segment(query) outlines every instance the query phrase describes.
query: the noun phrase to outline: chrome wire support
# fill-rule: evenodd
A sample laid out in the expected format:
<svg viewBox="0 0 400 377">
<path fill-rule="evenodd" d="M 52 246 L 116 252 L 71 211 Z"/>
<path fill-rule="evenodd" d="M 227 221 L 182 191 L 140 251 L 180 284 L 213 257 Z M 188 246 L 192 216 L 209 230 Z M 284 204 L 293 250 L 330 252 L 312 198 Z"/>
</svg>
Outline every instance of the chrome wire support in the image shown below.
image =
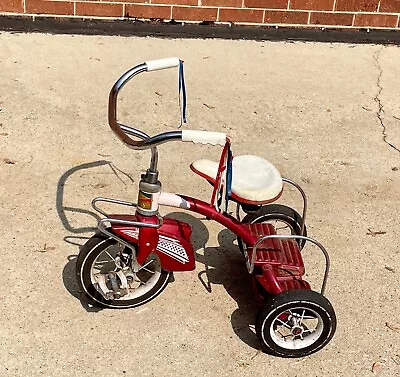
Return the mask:
<svg viewBox="0 0 400 377">
<path fill-rule="evenodd" d="M 137 204 L 131 202 L 114 199 L 101 197 L 96 197 L 98 198 L 94 198 L 91 203 L 93 209 L 95 210 L 104 216 L 109 217 L 109 214 L 104 211 L 97 206 L 96 204 L 99 202 L 105 202 L 117 204 L 126 206 L 137 207 Z"/>
<path fill-rule="evenodd" d="M 96 205 L 99 202 L 105 202 L 117 204 L 126 206 L 135 207 L 138 205 L 131 202 L 107 198 L 99 197 L 92 200 L 92 206 L 96 211 L 107 217 L 101 219 L 98 223 L 98 228 L 100 231 L 116 241 L 132 250 L 132 254 L 134 258 L 135 263 L 137 264 L 136 259 L 136 251 L 134 246 L 125 240 L 110 231 L 106 224 L 111 224 L 124 225 L 141 228 L 139 227 L 155 228 L 157 229 L 161 227 L 163 223 L 163 219 L 158 213 L 157 215 L 158 223 L 154 224 L 146 223 L 137 221 L 133 221 L 120 219 L 110 217 L 110 215 Z"/>
<path fill-rule="evenodd" d="M 157 224 L 152 224 L 140 222 L 133 221 L 123 220 L 112 218 L 107 218 L 101 219 L 98 223 L 98 229 L 103 233 L 114 239 L 118 242 L 131 249 L 134 253 L 136 255 L 133 245 L 113 233 L 106 227 L 105 223 L 131 226 L 141 228 L 139 227 L 155 228 L 159 228 L 163 225 L 163 220 L 161 216 L 157 215 L 158 219 L 159 220 Z"/>
<path fill-rule="evenodd" d="M 303 199 L 303 208 L 302 215 L 301 232 L 301 236 L 304 236 L 304 232 L 306 216 L 307 212 L 307 198 L 305 192 L 300 185 L 295 182 L 294 181 L 287 178 L 283 178 L 282 176 L 282 181 L 287 183 L 295 187 L 300 193 Z"/>
<path fill-rule="evenodd" d="M 321 243 L 311 238 L 306 236 L 290 235 L 267 235 L 258 239 L 256 243 L 254 244 L 250 263 L 247 251 L 246 252 L 247 256 L 246 261 L 247 266 L 250 274 L 253 273 L 256 259 L 256 255 L 257 249 L 261 243 L 268 239 L 292 239 L 305 240 L 310 242 L 316 245 L 322 252 L 325 258 L 325 271 L 322 285 L 320 293 L 323 295 L 325 291 L 330 268 L 330 261 L 329 254 Z"/>
</svg>

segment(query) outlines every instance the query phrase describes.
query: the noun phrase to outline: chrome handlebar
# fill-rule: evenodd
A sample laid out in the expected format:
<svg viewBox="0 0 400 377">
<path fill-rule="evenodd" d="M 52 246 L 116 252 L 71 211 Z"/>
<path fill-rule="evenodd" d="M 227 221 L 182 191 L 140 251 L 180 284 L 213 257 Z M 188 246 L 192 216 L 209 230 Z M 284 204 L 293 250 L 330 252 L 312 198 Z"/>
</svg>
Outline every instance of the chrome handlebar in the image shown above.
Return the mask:
<svg viewBox="0 0 400 377">
<path fill-rule="evenodd" d="M 135 76 L 143 72 L 152 71 L 158 69 L 163 69 L 177 66 L 175 65 L 163 65 L 161 64 L 170 61 L 172 59 L 163 59 L 145 63 L 143 63 L 132 68 L 122 75 L 117 81 L 112 88 L 109 95 L 108 118 L 109 126 L 122 142 L 131 148 L 139 150 L 147 149 L 156 147 L 158 145 L 171 140 L 178 140 L 182 138 L 182 131 L 173 131 L 159 134 L 151 137 L 142 131 L 118 123 L 117 118 L 117 101 L 119 92 L 124 86 L 128 82 Z M 135 140 L 130 136 L 134 136 L 142 140 Z"/>
<path fill-rule="evenodd" d="M 181 61 L 177 58 L 167 58 L 165 59 L 153 60 L 138 65 L 132 68 L 123 74 L 113 86 L 109 94 L 108 117 L 109 126 L 121 141 L 129 147 L 138 150 L 151 149 L 152 156 L 150 167 L 150 171 L 156 171 L 158 156 L 156 148 L 159 145 L 172 140 L 178 140 L 196 143 L 216 145 L 224 145 L 227 137 L 224 133 L 204 131 L 187 130 L 181 131 L 177 130 L 158 134 L 151 136 L 140 130 L 118 123 L 117 118 L 117 101 L 119 92 L 132 78 L 141 73 L 176 67 L 180 65 Z M 134 140 L 131 136 L 132 136 L 140 140 Z"/>
</svg>

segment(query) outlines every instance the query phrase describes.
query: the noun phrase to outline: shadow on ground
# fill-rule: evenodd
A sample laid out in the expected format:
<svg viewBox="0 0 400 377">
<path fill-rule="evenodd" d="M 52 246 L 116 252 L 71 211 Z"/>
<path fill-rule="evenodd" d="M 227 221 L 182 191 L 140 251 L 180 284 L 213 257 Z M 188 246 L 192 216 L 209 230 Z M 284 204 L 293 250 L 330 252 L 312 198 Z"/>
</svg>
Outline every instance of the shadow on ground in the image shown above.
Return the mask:
<svg viewBox="0 0 400 377">
<path fill-rule="evenodd" d="M 168 214 L 167 216 L 188 223 L 192 228 L 192 242 L 195 252 L 196 261 L 202 264 L 204 268 L 198 274 L 199 280 L 206 290 L 212 294 L 213 285 L 222 285 L 230 296 L 236 301 L 238 308 L 231 314 L 231 321 L 232 327 L 236 335 L 244 342 L 253 348 L 260 349 L 260 343 L 253 330 L 255 321 L 256 314 L 260 307 L 260 303 L 253 294 L 254 290 L 251 279 L 248 273 L 244 258 L 236 244 L 236 235 L 226 229 L 222 230 L 218 235 L 219 247 L 205 247 L 209 237 L 208 229 L 203 222 L 206 218 L 200 219 L 185 213 L 180 212 Z"/>
<path fill-rule="evenodd" d="M 56 199 L 56 207 L 57 213 L 60 219 L 63 226 L 68 232 L 76 234 L 90 232 L 96 229 L 92 227 L 83 227 L 77 228 L 73 227 L 68 219 L 67 214 L 65 214 L 69 212 L 74 213 L 79 213 L 86 214 L 98 221 L 101 219 L 95 212 L 89 211 L 85 209 L 74 207 L 69 207 L 64 205 L 65 190 L 64 188 L 67 181 L 72 175 L 83 170 L 85 170 L 111 164 L 109 161 L 102 160 L 96 161 L 79 165 L 70 169 L 63 174 L 58 181 Z"/>
<path fill-rule="evenodd" d="M 112 171 L 117 175 L 117 170 L 125 174 L 117 168 L 110 162 L 105 160 L 101 160 L 88 163 L 81 164 L 70 169 L 63 174 L 58 181 L 56 199 L 56 211 L 65 230 L 76 235 L 71 235 L 65 236 L 63 240 L 69 244 L 78 247 L 75 255 L 68 255 L 67 262 L 63 270 L 62 276 L 64 285 L 69 293 L 80 301 L 85 310 L 89 312 L 96 312 L 102 309 L 91 304 L 82 293 L 79 288 L 75 278 L 75 269 L 76 259 L 80 249 L 90 237 L 85 236 L 80 234 L 91 232 L 95 232 L 98 228 L 85 226 L 81 227 L 73 227 L 67 215 L 68 214 L 78 213 L 87 215 L 98 223 L 100 216 L 96 213 L 82 208 L 65 206 L 64 204 L 65 194 L 65 186 L 68 179 L 75 174 L 87 170 L 103 166 L 109 166 Z"/>
</svg>

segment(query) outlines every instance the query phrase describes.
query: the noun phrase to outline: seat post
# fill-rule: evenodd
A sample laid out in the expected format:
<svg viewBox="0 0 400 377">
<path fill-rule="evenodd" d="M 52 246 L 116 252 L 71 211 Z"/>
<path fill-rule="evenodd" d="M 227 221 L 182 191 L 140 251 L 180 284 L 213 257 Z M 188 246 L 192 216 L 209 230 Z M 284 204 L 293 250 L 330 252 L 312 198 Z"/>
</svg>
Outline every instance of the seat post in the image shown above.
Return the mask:
<svg viewBox="0 0 400 377">
<path fill-rule="evenodd" d="M 226 143 L 222 151 L 220 159 L 217 173 L 216 178 L 214 183 L 214 187 L 212 195 L 210 204 L 214 206 L 221 213 L 221 209 L 222 201 L 226 198 L 222 198 L 220 204 L 218 204 L 219 200 L 218 195 L 222 190 L 222 195 L 226 197 L 227 184 L 228 178 L 227 180 L 228 166 L 228 161 L 230 154 L 230 141 L 227 139 Z M 225 213 L 227 210 L 228 205 L 226 200 L 225 205 Z"/>
</svg>

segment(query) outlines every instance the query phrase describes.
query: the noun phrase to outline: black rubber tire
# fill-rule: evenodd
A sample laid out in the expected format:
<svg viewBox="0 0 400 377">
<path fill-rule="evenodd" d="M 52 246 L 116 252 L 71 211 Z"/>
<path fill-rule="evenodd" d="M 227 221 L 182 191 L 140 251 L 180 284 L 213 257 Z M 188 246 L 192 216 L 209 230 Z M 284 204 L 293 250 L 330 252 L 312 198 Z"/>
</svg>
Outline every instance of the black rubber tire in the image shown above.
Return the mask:
<svg viewBox="0 0 400 377">
<path fill-rule="evenodd" d="M 330 302 L 324 296 L 317 292 L 309 290 L 290 290 L 271 297 L 257 315 L 255 328 L 257 335 L 261 341 L 266 352 L 273 355 L 288 358 L 295 358 L 307 356 L 323 348 L 332 338 L 336 330 L 336 316 L 333 308 Z M 284 347 L 275 340 L 271 334 L 271 328 L 276 320 L 282 322 L 278 317 L 284 316 L 290 308 L 295 313 L 303 313 L 304 317 L 304 310 L 308 310 L 307 315 L 316 317 L 319 327 L 316 331 L 312 332 L 304 325 L 303 329 L 310 331 L 310 335 L 316 336 L 315 342 L 311 337 L 312 343 L 300 349 L 297 345 L 303 341 L 307 342 L 307 334 L 304 338 L 304 340 L 296 339 L 297 344 L 294 348 L 290 348 L 289 343 L 287 348 Z M 283 324 L 280 328 L 284 328 Z"/>
<path fill-rule="evenodd" d="M 241 222 L 245 224 L 260 223 L 268 222 L 279 221 L 286 223 L 291 229 L 291 235 L 301 235 L 301 229 L 302 217 L 298 212 L 291 208 L 287 206 L 279 204 L 271 204 L 269 205 L 265 205 L 255 212 L 250 214 L 246 215 Z M 302 239 L 303 240 L 298 239 L 297 241 L 301 250 L 304 247 L 306 240 Z M 239 246 L 242 250 L 243 246 L 242 241 L 238 239 Z M 307 237 L 307 230 L 305 225 L 303 235 Z"/>
<path fill-rule="evenodd" d="M 152 288 L 144 293 L 144 294 L 133 299 L 118 299 L 108 300 L 100 293 L 96 289 L 92 283 L 91 274 L 91 269 L 93 264 L 97 257 L 109 247 L 117 244 L 117 241 L 99 232 L 89 239 L 81 249 L 76 261 L 76 278 L 81 291 L 85 293 L 94 304 L 111 308 L 132 308 L 143 304 L 153 299 L 161 293 L 168 283 L 171 273 L 160 268 L 159 274 L 154 284 Z"/>
</svg>

